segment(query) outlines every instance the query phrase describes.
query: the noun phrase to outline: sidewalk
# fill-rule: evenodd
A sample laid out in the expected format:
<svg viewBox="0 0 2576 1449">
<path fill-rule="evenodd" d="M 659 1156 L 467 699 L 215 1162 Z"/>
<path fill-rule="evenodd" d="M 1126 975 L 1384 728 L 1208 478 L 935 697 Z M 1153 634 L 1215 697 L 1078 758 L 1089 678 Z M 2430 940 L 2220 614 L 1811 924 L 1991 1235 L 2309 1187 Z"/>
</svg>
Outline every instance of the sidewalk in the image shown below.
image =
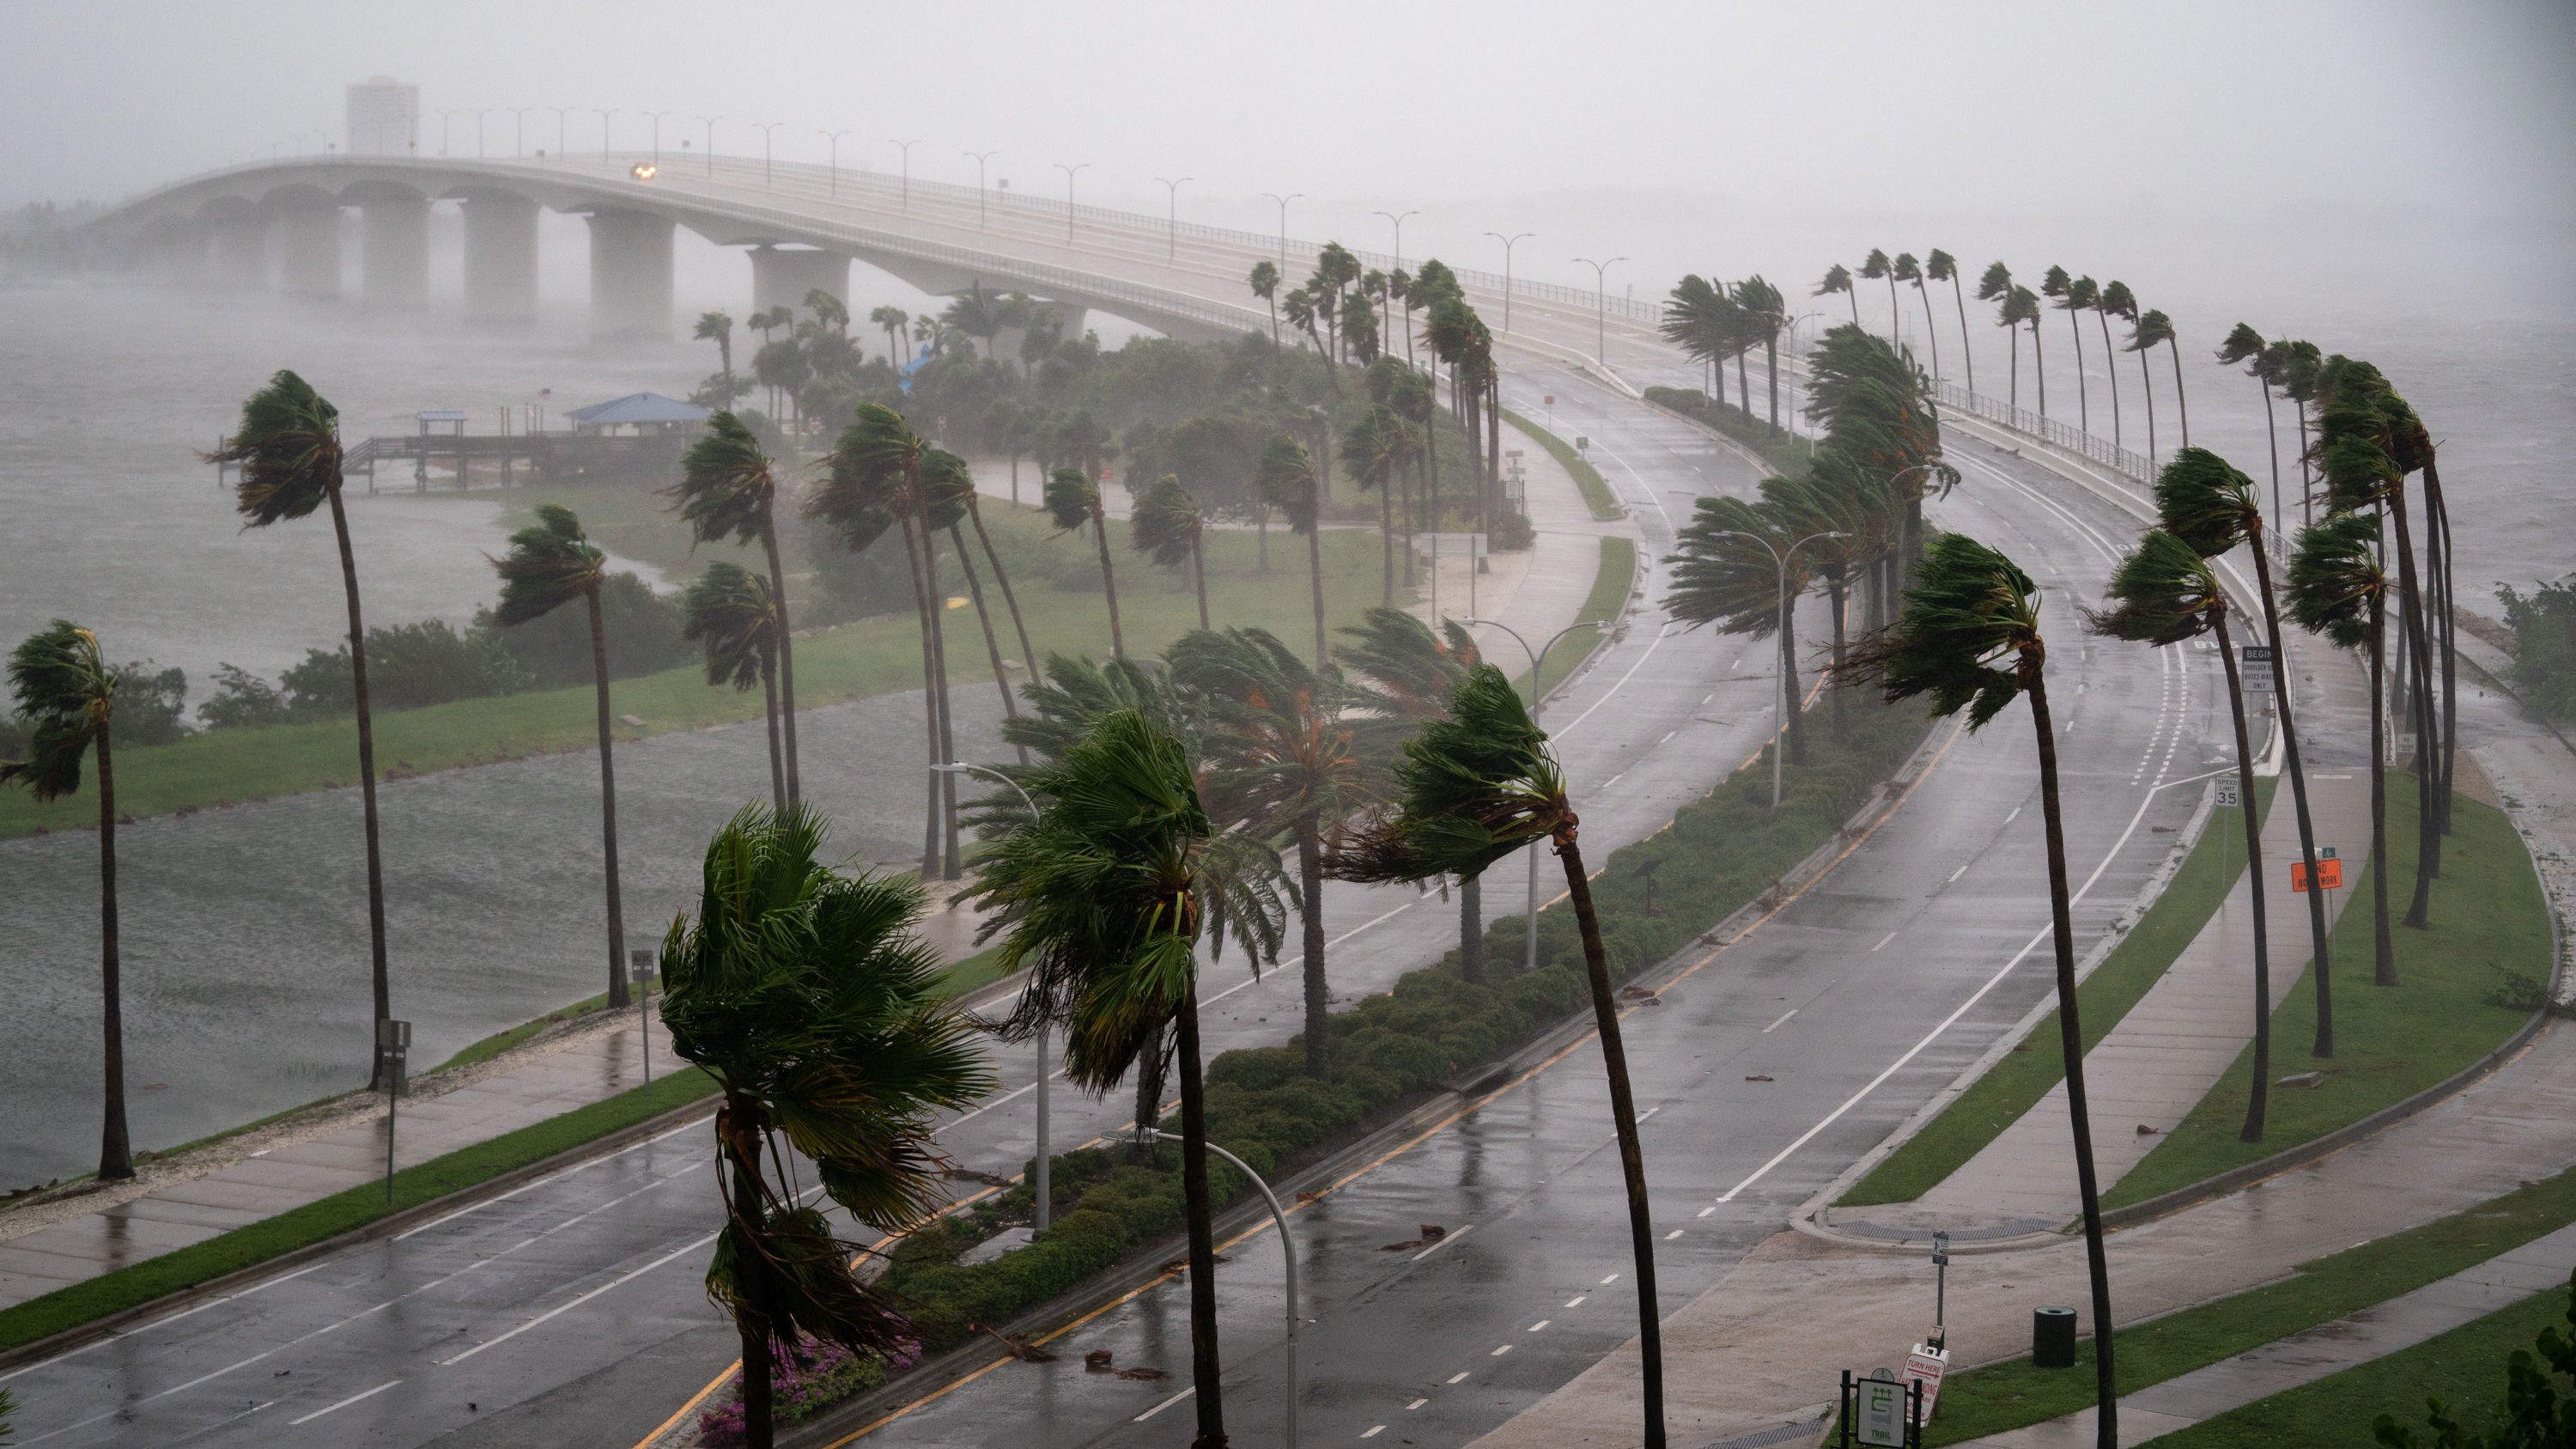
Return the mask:
<svg viewBox="0 0 2576 1449">
<path fill-rule="evenodd" d="M 385 1172 L 385 1118 L 380 1106 L 357 1124 L 312 1140 L 263 1150 L 241 1140 L 246 1156 L 224 1168 L 0 1242 L 0 1309 L 206 1240 L 364 1183 L 381 1181 Z M 401 1102 L 395 1132 L 395 1166 L 407 1168 L 646 1084 L 638 1029 L 631 1016 L 622 1024 L 577 1040 L 520 1065 L 432 1098 Z M 651 1066 L 657 1079 L 679 1065 L 657 1018 L 651 1022 Z"/>
</svg>

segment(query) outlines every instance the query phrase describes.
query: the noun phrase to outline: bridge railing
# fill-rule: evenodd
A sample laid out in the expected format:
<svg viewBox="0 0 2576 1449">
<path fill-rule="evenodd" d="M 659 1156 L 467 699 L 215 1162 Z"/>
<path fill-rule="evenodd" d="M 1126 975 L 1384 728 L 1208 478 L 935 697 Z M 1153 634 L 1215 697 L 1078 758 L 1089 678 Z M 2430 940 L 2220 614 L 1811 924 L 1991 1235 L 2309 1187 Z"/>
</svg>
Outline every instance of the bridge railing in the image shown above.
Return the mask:
<svg viewBox="0 0 2576 1449">
<path fill-rule="evenodd" d="M 1962 412 L 2040 440 L 2095 462 L 2133 483 L 2152 489 L 2156 469 L 2150 458 L 2052 418 L 1944 381 L 1933 384 L 1933 397 L 1942 407 Z"/>
</svg>

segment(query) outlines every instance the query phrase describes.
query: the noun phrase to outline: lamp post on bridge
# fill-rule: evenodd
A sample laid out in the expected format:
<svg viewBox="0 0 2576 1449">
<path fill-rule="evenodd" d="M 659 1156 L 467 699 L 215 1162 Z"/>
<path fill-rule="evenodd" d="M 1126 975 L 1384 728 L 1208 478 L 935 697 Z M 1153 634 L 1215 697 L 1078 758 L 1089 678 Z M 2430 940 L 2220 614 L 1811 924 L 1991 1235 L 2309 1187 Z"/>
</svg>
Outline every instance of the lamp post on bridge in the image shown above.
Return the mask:
<svg viewBox="0 0 2576 1449">
<path fill-rule="evenodd" d="M 920 138 L 905 140 L 890 138 L 888 144 L 896 145 L 901 155 L 901 214 L 908 215 L 909 203 L 909 150 L 912 145 L 920 144 Z"/>
<path fill-rule="evenodd" d="M 665 111 L 643 112 L 652 122 L 652 163 L 658 172 L 659 162 L 659 123 L 661 119 L 671 116 L 673 113 Z"/>
<path fill-rule="evenodd" d="M 702 122 L 706 126 L 707 134 L 706 159 L 708 176 L 712 178 L 715 153 L 713 141 L 713 129 L 715 122 L 725 118 L 720 115 L 698 116 L 692 118 Z"/>
<path fill-rule="evenodd" d="M 1506 249 L 1504 300 L 1504 333 L 1509 336 L 1511 329 L 1512 275 L 1513 249 L 1517 241 L 1534 237 L 1535 233 L 1521 233 L 1506 237 L 1499 233 L 1488 231 L 1486 235 L 1502 241 Z"/>
<path fill-rule="evenodd" d="M 837 197 L 837 143 L 840 138 L 850 134 L 850 130 L 824 131 L 818 129 L 817 134 L 826 138 L 830 146 L 828 197 L 834 201 Z"/>
<path fill-rule="evenodd" d="M 1554 635 L 1538 650 L 1531 650 L 1525 638 L 1509 627 L 1495 620 L 1467 617 L 1459 621 L 1470 626 L 1488 626 L 1500 629 L 1520 643 L 1530 658 L 1532 667 L 1531 716 L 1534 725 L 1538 720 L 1543 697 L 1542 661 L 1555 645 L 1568 635 L 1584 628 L 1591 628 L 1604 635 L 1612 631 L 1612 621 L 1603 620 L 1571 625 Z M 1533 840 L 1528 852 L 1528 874 L 1525 943 L 1525 961 L 1527 969 L 1536 970 L 1537 960 L 1538 868 L 1539 842 Z"/>
<path fill-rule="evenodd" d="M 1373 214 L 1389 219 L 1394 229 L 1394 267 L 1400 270 L 1402 265 L 1401 248 L 1401 227 L 1404 220 L 1421 213 L 1417 210 L 1409 210 L 1399 215 L 1381 210 Z"/>
<path fill-rule="evenodd" d="M 1064 163 L 1053 163 L 1055 168 L 1065 172 L 1067 179 L 1067 246 L 1073 245 L 1075 221 L 1073 184 L 1075 175 L 1079 170 L 1087 168 L 1091 163 L 1077 163 L 1068 166 Z"/>
<path fill-rule="evenodd" d="M 486 156 L 485 141 L 485 118 L 496 110 L 505 108 L 484 108 L 473 111 L 477 118 L 477 158 L 482 159 Z"/>
<path fill-rule="evenodd" d="M 524 159 L 524 124 L 526 113 L 539 107 L 528 106 L 524 107 L 506 108 L 514 115 L 514 159 Z"/>
<path fill-rule="evenodd" d="M 1287 262 L 1286 250 L 1287 234 L 1287 208 L 1290 202 L 1302 198 L 1302 193 L 1291 194 L 1285 197 L 1272 193 L 1265 193 L 1266 198 L 1278 203 L 1280 214 L 1279 253 L 1279 265 L 1284 274 Z"/>
<path fill-rule="evenodd" d="M 1806 543 L 1826 538 L 1844 538 L 1850 535 L 1836 531 L 1823 532 L 1797 540 L 1785 551 L 1760 536 L 1726 529 L 1712 536 L 1736 536 L 1760 545 L 1773 555 L 1779 569 L 1778 624 L 1790 653 L 1794 658 L 1794 639 L 1789 636 L 1791 621 L 1786 575 L 1789 562 Z M 1775 724 L 1772 808 L 1775 812 L 1782 798 L 1782 756 L 1787 741 L 1788 677 L 1785 670 L 1775 667 Z"/>
<path fill-rule="evenodd" d="M 986 164 L 991 156 L 1000 154 L 998 149 L 979 153 L 970 151 L 963 154 L 977 160 L 978 164 L 978 230 L 984 229 L 986 220 Z"/>
<path fill-rule="evenodd" d="M 1167 217 L 1168 236 L 1167 259 L 1176 259 L 1177 237 L 1177 186 L 1194 179 L 1194 177 L 1184 177 L 1177 180 L 1155 178 L 1168 188 L 1167 202 L 1168 206 Z"/>
<path fill-rule="evenodd" d="M 1594 266 L 1596 270 L 1596 360 L 1605 372 L 1609 372 L 1606 355 L 1606 268 L 1628 259 L 1623 256 L 1599 262 L 1584 258 L 1574 258 L 1575 262 Z"/>
<path fill-rule="evenodd" d="M 441 120 L 441 143 L 438 155 L 447 156 L 449 143 L 448 126 L 449 118 L 456 112 L 449 110 L 431 112 Z M 300 135 L 297 139 L 300 154 Z"/>
<path fill-rule="evenodd" d="M 748 123 L 764 133 L 764 189 L 772 189 L 774 178 L 773 143 L 775 130 L 784 124 L 783 122 L 763 123 Z"/>
<path fill-rule="evenodd" d="M 602 109 L 594 108 L 594 113 L 601 117 L 603 124 L 603 143 L 602 156 L 603 162 L 609 161 L 611 155 L 610 136 L 610 118 L 617 113 L 617 108 Z"/>
<path fill-rule="evenodd" d="M 551 106 L 546 108 L 552 110 L 558 115 L 558 145 L 555 151 L 555 159 L 559 162 L 568 158 L 568 143 L 567 139 L 568 115 L 579 107 L 561 106 Z"/>
</svg>

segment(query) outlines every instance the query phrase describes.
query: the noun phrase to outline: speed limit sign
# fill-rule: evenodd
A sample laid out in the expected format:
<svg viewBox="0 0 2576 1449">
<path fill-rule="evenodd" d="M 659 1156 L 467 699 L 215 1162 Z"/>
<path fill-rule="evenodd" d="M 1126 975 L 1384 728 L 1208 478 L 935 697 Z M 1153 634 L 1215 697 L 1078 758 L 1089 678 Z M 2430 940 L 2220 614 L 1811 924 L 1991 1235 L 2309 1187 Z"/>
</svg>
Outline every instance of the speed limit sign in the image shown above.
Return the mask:
<svg viewBox="0 0 2576 1449">
<path fill-rule="evenodd" d="M 2216 782 L 2215 805 L 2220 808 L 2237 808 L 2240 804 L 2240 782 L 2232 778 L 2222 778 Z"/>
</svg>

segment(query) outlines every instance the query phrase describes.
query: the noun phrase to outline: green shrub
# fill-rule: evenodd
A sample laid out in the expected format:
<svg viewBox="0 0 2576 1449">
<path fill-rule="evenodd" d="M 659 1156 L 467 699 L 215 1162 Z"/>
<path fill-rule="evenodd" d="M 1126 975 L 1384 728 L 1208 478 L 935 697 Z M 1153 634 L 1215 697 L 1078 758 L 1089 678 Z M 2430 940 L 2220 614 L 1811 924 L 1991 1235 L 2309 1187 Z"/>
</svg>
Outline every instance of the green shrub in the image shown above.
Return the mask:
<svg viewBox="0 0 2576 1449">
<path fill-rule="evenodd" d="M 1792 477 L 1805 473 L 1810 456 L 1809 446 L 1793 435 L 1772 428 L 1767 420 L 1747 414 L 1743 409 L 1722 399 L 1713 400 L 1698 390 L 1650 386 L 1643 391 L 1646 401 L 1692 418 L 1757 451 L 1779 473 Z"/>
</svg>

